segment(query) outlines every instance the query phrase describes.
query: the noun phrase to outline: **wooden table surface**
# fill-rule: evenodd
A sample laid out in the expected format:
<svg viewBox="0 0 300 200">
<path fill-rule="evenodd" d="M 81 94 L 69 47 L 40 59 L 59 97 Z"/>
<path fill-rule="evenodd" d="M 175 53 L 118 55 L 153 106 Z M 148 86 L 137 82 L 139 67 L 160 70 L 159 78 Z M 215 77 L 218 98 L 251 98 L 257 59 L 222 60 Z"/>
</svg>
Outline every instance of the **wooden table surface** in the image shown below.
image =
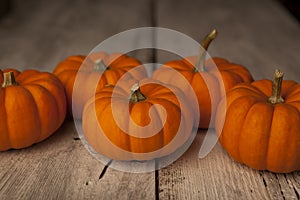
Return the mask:
<svg viewBox="0 0 300 200">
<path fill-rule="evenodd" d="M 18 0 L 13 2 L 14 9 L 0 21 L 0 68 L 11 67 L 22 69 L 33 68 L 45 71 L 52 71 L 58 62 L 70 55 L 77 54 L 88 54 L 94 47 L 105 39 L 122 31 L 140 27 L 155 26 L 173 29 L 188 35 L 198 41 L 213 28 L 218 29 L 219 35 L 209 49 L 210 55 L 224 57 L 234 62 L 244 64 L 253 75 L 255 79 L 272 78 L 276 67 L 285 72 L 285 78 L 300 81 L 300 31 L 299 22 L 275 0 L 262 0 L 244 1 L 232 0 L 228 1 L 216 0 L 204 1 L 182 0 L 129 0 L 125 1 L 109 0 L 84 0 L 24 1 Z M 299 199 L 300 189 L 300 173 L 279 174 L 253 170 L 232 160 L 218 143 L 209 155 L 203 159 L 198 158 L 199 149 L 205 135 L 205 131 L 199 131 L 193 143 L 186 153 L 172 164 L 155 172 L 137 174 L 118 171 L 109 167 L 101 180 L 98 178 L 104 166 L 87 151 L 80 140 L 75 140 L 77 134 L 73 122 L 68 119 L 55 134 L 45 141 L 22 150 L 12 150 L 0 153 L 0 199 Z M 134 54 L 145 63 L 155 61 L 162 62 L 172 59 L 172 55 L 159 51 L 141 51 Z"/>
</svg>

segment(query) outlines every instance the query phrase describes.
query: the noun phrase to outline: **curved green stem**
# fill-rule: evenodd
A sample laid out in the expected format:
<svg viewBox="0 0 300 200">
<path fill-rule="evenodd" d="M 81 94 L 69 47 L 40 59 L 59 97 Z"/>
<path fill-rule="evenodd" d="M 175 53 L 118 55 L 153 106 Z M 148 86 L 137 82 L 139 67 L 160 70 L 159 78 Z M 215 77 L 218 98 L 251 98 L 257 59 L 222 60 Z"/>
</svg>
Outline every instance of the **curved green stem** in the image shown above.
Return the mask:
<svg viewBox="0 0 300 200">
<path fill-rule="evenodd" d="M 199 55 L 198 55 L 196 60 L 195 65 L 194 71 L 199 71 L 201 72 L 205 70 L 204 66 L 206 54 L 206 50 L 207 51 L 210 44 L 216 37 L 217 35 L 217 30 L 215 29 L 213 29 L 209 34 L 205 36 L 201 43 L 202 48 L 200 50 Z"/>
</svg>

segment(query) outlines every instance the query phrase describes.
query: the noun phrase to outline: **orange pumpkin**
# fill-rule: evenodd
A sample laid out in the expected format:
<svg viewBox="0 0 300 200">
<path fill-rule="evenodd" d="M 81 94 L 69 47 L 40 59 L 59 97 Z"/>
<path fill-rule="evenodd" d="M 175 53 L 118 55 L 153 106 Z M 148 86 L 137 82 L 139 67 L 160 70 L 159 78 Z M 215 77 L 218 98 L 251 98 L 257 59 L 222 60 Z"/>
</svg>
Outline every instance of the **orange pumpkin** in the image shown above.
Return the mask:
<svg viewBox="0 0 300 200">
<path fill-rule="evenodd" d="M 72 116 L 72 112 L 75 118 L 81 118 L 83 108 L 85 103 L 94 93 L 95 84 L 98 90 L 108 84 L 115 85 L 120 78 L 127 72 L 135 79 L 139 80 L 147 76 L 146 68 L 140 67 L 135 70 L 133 69 L 141 65 L 140 61 L 122 54 L 117 53 L 109 54 L 102 52 L 91 53 L 88 57 L 77 55 L 79 56 L 71 56 L 66 59 L 58 64 L 53 73 L 59 78 L 65 87 L 65 91 L 67 96 L 68 108 L 69 116 Z M 76 92 L 74 93 L 73 89 L 75 82 L 76 79 Z M 72 98 L 76 99 L 72 110 Z M 98 83 L 97 78 L 101 75 L 101 78 Z"/>
<path fill-rule="evenodd" d="M 59 128 L 65 119 L 66 111 L 66 100 L 63 86 L 59 80 L 52 74 L 45 72 L 39 72 L 35 70 L 27 70 L 20 73 L 18 70 L 8 69 L 0 73 L 0 77 L 4 77 L 0 81 L 0 145 L 0 151 L 8 150 L 12 148 L 17 149 L 27 147 L 33 144 L 41 141 L 47 138 Z"/>
<path fill-rule="evenodd" d="M 183 94 L 179 89 L 171 87 L 167 88 L 160 83 L 149 79 L 144 79 L 139 82 L 140 86 L 135 84 L 130 94 L 130 88 L 108 86 L 96 93 L 95 98 L 91 98 L 86 104 L 83 112 L 82 123 L 83 132 L 88 143 L 92 146 L 95 151 L 112 159 L 119 160 L 148 160 L 164 156 L 173 152 L 184 144 L 190 136 L 193 125 L 193 117 L 191 110 Z M 153 105 L 160 104 L 165 110 L 165 112 Z M 133 123 L 143 128 L 137 128 Z"/>
<path fill-rule="evenodd" d="M 184 58 L 185 59 L 167 62 L 153 73 L 152 78 L 173 85 L 177 86 L 183 90 L 187 95 L 189 99 L 192 99 L 191 93 L 194 92 L 198 100 L 198 104 L 194 104 L 194 111 L 200 111 L 200 117 L 199 122 L 195 122 L 195 127 L 204 128 L 209 128 L 210 120 L 214 120 L 215 110 L 220 100 L 221 96 L 225 95 L 221 88 L 224 84 L 225 93 L 227 91 L 235 85 L 242 82 L 252 82 L 253 79 L 249 71 L 241 65 L 229 62 L 229 61 L 223 58 L 214 58 L 204 61 L 205 53 L 203 53 L 197 57 L 196 56 Z M 202 42 L 202 47 L 207 50 L 210 43 L 216 36 L 217 32 L 214 30 L 206 36 Z M 188 81 L 188 85 L 179 81 L 178 73 Z M 189 90 L 190 86 L 192 87 L 193 91 Z"/>
<path fill-rule="evenodd" d="M 262 80 L 256 81 L 250 84 L 240 84 L 231 89 L 220 103 L 216 116 L 216 131 L 220 134 L 219 141 L 227 152 L 237 161 L 259 170 L 268 170 L 274 172 L 288 172 L 300 170 L 300 85 L 293 81 L 287 80 L 282 81 L 283 73 L 277 70 L 275 74 L 275 78 L 273 82 L 269 80 Z M 226 117 L 224 118 L 224 111 L 226 111 Z"/>
</svg>

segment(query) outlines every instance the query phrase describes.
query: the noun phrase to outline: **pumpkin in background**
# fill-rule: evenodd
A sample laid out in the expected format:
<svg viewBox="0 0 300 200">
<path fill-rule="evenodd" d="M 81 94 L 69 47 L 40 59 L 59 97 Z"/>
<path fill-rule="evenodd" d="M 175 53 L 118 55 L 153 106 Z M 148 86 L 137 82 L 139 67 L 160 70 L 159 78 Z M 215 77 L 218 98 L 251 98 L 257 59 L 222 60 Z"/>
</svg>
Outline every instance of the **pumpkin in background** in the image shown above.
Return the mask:
<svg viewBox="0 0 300 200">
<path fill-rule="evenodd" d="M 0 73 L 0 77 L 3 77 L 0 83 L 0 151 L 2 151 L 14 148 L 15 149 L 24 148 L 41 141 L 47 138 L 59 128 L 65 119 L 66 111 L 66 100 L 63 86 L 57 77 L 52 74 L 45 72 L 39 72 L 35 70 L 26 70 L 22 72 L 12 69 L 7 69 Z"/>
<path fill-rule="evenodd" d="M 69 116 L 73 116 L 76 118 L 81 118 L 82 112 L 84 105 L 89 98 L 94 94 L 95 90 L 98 90 L 108 84 L 115 85 L 120 78 L 126 73 L 130 75 L 134 79 L 139 80 L 148 76 L 145 68 L 141 66 L 141 62 L 133 58 L 123 54 L 118 53 L 108 54 L 104 52 L 95 52 L 86 57 L 78 55 L 76 56 L 71 56 L 66 59 L 58 64 L 53 72 L 61 81 L 63 83 L 67 97 L 68 106 L 68 110 Z M 74 89 L 75 79 L 76 81 L 76 91 L 74 94 Z M 72 102 L 72 97 L 77 101 Z M 101 76 L 101 78 L 98 83 L 98 77 Z M 74 103 L 73 107 L 72 103 Z"/>
<path fill-rule="evenodd" d="M 237 161 L 245 164 L 255 169 L 282 173 L 300 170 L 300 84 L 293 81 L 287 80 L 282 81 L 284 75 L 280 71 L 276 70 L 274 81 L 266 80 L 262 80 L 256 81 L 250 84 L 240 84 L 231 89 L 227 95 L 226 106 L 224 102 L 226 97 L 221 101 L 216 116 L 216 131 L 220 134 L 219 141 L 227 152 Z M 224 119 L 224 113 L 226 113 L 226 117 Z M 224 121 L 224 127 L 221 126 Z"/>
<path fill-rule="evenodd" d="M 130 86 L 126 90 L 123 84 L 116 86 L 107 86 L 103 88 L 95 94 L 95 98 L 91 98 L 85 105 L 82 118 L 82 127 L 85 138 L 95 151 L 111 159 L 120 160 L 148 160 L 168 155 L 173 152 L 185 143 L 191 135 L 191 131 L 193 127 L 193 116 L 192 111 L 183 93 L 175 87 L 165 87 L 160 82 L 149 79 L 142 79 L 139 84 L 134 84 L 130 93 Z M 153 105 L 160 104 L 165 110 L 165 112 Z M 138 130 L 131 122 L 145 128 Z M 180 124 L 182 125 L 180 130 Z"/>
<path fill-rule="evenodd" d="M 242 82 L 246 82 L 248 83 L 254 81 L 249 71 L 241 65 L 229 62 L 229 61 L 223 58 L 219 58 L 215 57 L 207 60 L 205 60 L 205 53 L 202 52 L 198 57 L 194 56 L 188 57 L 181 60 L 178 60 L 167 62 L 153 73 L 152 78 L 173 85 L 177 86 L 183 90 L 187 95 L 190 100 L 192 98 L 190 93 L 195 92 L 198 101 L 198 105 L 195 104 L 194 111 L 200 110 L 200 117 L 199 122 L 195 122 L 195 127 L 204 128 L 209 128 L 210 121 L 214 119 L 215 111 L 221 97 L 224 96 L 226 91 L 227 91 L 235 85 Z M 201 44 L 204 49 L 207 50 L 210 43 L 215 38 L 217 34 L 216 30 L 214 30 L 204 38 Z M 189 83 L 189 85 L 187 85 L 178 81 L 178 71 L 180 75 L 184 76 Z M 193 91 L 190 91 L 190 84 L 192 87 Z M 222 91 L 223 86 L 225 91 Z"/>
</svg>

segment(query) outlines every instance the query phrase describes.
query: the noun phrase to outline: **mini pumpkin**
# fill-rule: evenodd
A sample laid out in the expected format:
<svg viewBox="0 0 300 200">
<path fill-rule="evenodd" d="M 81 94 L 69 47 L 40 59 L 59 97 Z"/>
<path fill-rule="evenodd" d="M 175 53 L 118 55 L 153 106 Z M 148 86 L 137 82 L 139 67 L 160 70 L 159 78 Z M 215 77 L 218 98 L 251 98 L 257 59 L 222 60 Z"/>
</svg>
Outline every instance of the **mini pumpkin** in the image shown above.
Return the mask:
<svg viewBox="0 0 300 200">
<path fill-rule="evenodd" d="M 82 127 L 85 138 L 95 151 L 111 159 L 120 160 L 149 160 L 171 154 L 184 144 L 191 135 L 193 124 L 193 116 L 188 103 L 181 91 L 174 87 L 165 87 L 160 82 L 149 79 L 144 79 L 133 86 L 131 91 L 120 86 L 108 86 L 96 93 L 95 98 L 91 98 L 86 104 L 83 112 L 82 123 Z M 158 104 L 163 107 L 163 109 L 153 106 Z"/>
<path fill-rule="evenodd" d="M 61 81 L 63 83 L 67 97 L 68 106 L 68 110 L 69 116 L 73 116 L 76 118 L 81 118 L 82 112 L 84 105 L 89 98 L 94 94 L 95 90 L 98 90 L 108 84 L 115 85 L 120 78 L 125 74 L 129 74 L 133 78 L 139 80 L 143 78 L 147 77 L 147 73 L 145 69 L 138 60 L 123 54 L 118 53 L 108 54 L 104 52 L 95 52 L 86 57 L 81 55 L 71 56 L 66 59 L 58 64 L 53 72 Z M 76 84 L 76 90 L 74 94 L 74 84 Z M 73 103 L 72 98 L 76 100 L 72 106 L 72 102 Z M 100 81 L 97 80 L 100 75 L 101 77 Z"/>
<path fill-rule="evenodd" d="M 220 134 L 219 141 L 232 158 L 241 163 L 243 163 L 252 168 L 260 170 L 267 170 L 282 173 L 300 170 L 300 84 L 290 80 L 283 80 L 283 73 L 276 69 L 274 81 L 266 80 L 262 80 L 256 81 L 250 84 L 240 84 L 231 89 L 221 102 L 216 115 L 216 131 Z M 224 111 L 226 111 L 226 117 L 224 118 Z M 227 101 L 225 106 L 225 100 Z"/>
<path fill-rule="evenodd" d="M 199 103 L 193 103 L 194 107 L 194 111 L 200 111 L 200 117 L 199 122 L 195 122 L 195 127 L 204 128 L 209 128 L 211 119 L 214 121 L 215 110 L 222 96 L 224 96 L 227 91 L 235 85 L 242 82 L 246 82 L 248 83 L 253 81 L 252 75 L 250 73 L 244 66 L 238 64 L 232 63 L 225 59 L 216 57 L 206 60 L 204 59 L 206 54 L 202 52 L 198 57 L 194 56 L 188 57 L 181 60 L 177 60 L 168 62 L 163 65 L 153 73 L 152 78 L 179 87 L 185 92 L 189 99 L 193 102 L 191 93 L 194 92 Z M 210 43 L 217 36 L 217 31 L 214 30 L 204 38 L 201 44 L 204 49 L 207 50 Z M 185 83 L 179 81 L 178 72 L 188 81 L 188 85 Z M 225 92 L 222 91 L 223 84 Z M 189 90 L 191 85 L 193 91 Z"/>
<path fill-rule="evenodd" d="M 0 72 L 2 80 L 0 78 L 0 147 L 0 151 L 11 149 L 15 149 L 24 148 L 41 141 L 47 138 L 55 132 L 61 125 L 65 119 L 66 111 L 66 100 L 63 86 L 57 77 L 52 74 L 45 72 L 39 72 L 35 70 L 26 70 L 22 72 L 12 69 L 7 69 Z"/>
</svg>

